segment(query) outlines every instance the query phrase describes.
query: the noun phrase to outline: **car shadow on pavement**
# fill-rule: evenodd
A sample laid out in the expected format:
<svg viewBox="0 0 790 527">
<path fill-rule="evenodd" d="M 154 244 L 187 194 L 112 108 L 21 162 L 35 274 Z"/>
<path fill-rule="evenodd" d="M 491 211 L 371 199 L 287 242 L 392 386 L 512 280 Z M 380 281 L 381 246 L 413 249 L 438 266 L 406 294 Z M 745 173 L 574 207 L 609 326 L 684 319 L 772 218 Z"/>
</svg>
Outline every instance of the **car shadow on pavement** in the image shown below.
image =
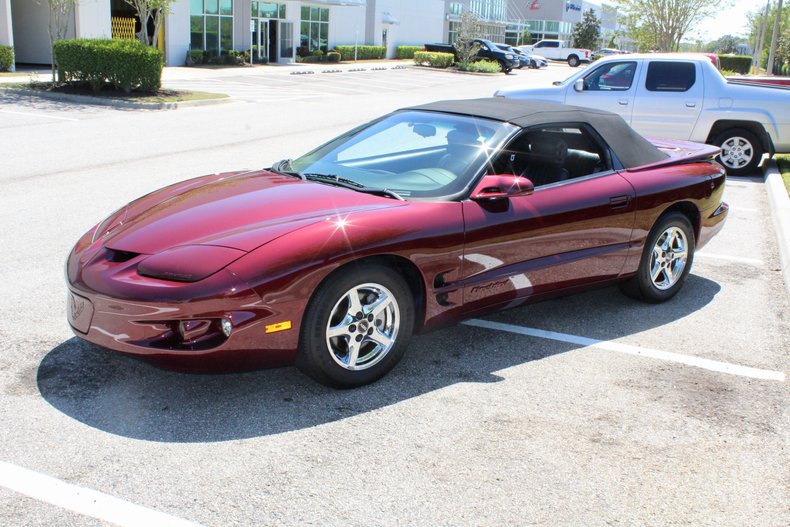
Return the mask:
<svg viewBox="0 0 790 527">
<path fill-rule="evenodd" d="M 580 348 L 576 345 L 460 325 L 416 337 L 402 362 L 389 374 L 373 385 L 351 390 L 334 390 L 318 384 L 291 367 L 236 374 L 187 374 L 159 369 L 146 363 L 95 346 L 74 337 L 52 349 L 41 362 L 36 376 L 40 394 L 57 410 L 91 427 L 130 438 L 162 442 L 214 442 L 263 436 L 304 429 L 365 413 L 458 383 L 485 383 L 501 381 L 498 371 Z M 612 287 L 513 309 L 489 317 L 499 321 L 555 331 L 563 331 L 598 339 L 619 338 L 671 323 L 699 310 L 712 301 L 721 288 L 716 282 L 690 274 L 683 290 L 672 301 L 655 306 L 628 299 Z"/>
</svg>

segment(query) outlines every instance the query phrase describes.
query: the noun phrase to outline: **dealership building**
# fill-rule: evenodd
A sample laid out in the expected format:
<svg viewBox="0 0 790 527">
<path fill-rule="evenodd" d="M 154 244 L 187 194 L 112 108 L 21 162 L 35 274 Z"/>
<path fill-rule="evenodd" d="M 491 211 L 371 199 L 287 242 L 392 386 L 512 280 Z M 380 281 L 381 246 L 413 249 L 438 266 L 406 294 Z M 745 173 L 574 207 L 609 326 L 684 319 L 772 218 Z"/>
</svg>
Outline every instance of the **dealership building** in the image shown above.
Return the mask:
<svg viewBox="0 0 790 527">
<path fill-rule="evenodd" d="M 557 38 L 569 40 L 573 24 L 581 19 L 583 10 L 594 8 L 601 17 L 601 6 L 577 0 L 324 0 L 269 2 L 253 0 L 175 0 L 165 18 L 158 40 L 167 65 L 184 65 L 189 49 L 207 50 L 218 56 L 228 50 L 254 50 L 258 57 L 272 63 L 287 63 L 318 49 L 326 51 L 340 45 L 377 45 L 387 47 L 387 57 L 394 57 L 398 45 L 421 45 L 428 42 L 454 42 L 459 26 L 461 13 L 468 10 L 476 14 L 481 24 L 481 36 L 497 42 L 517 43 L 524 29 L 529 29 L 534 41 L 540 38 Z M 49 20 L 47 0 L 0 0 L 0 45 L 14 45 L 17 63 L 48 64 L 51 60 L 48 26 Z M 78 0 L 68 23 L 66 38 L 133 38 L 140 28 L 132 9 L 124 0 Z"/>
</svg>

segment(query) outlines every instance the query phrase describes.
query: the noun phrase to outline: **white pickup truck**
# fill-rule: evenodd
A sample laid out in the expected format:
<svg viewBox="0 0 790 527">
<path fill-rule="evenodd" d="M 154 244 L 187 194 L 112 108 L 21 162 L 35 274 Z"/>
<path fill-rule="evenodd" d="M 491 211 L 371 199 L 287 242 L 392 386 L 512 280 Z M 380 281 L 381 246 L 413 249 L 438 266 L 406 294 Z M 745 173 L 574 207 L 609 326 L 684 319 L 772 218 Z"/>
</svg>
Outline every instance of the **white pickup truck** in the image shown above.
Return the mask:
<svg viewBox="0 0 790 527">
<path fill-rule="evenodd" d="M 575 48 L 566 47 L 564 42 L 560 40 L 548 39 L 543 39 L 533 45 L 521 46 L 517 48 L 531 54 L 533 53 L 538 54 L 550 60 L 555 60 L 566 61 L 572 67 L 576 67 L 583 62 L 590 62 L 591 51 L 587 49 Z"/>
<path fill-rule="evenodd" d="M 494 96 L 556 102 L 611 111 L 620 114 L 636 131 L 645 136 L 687 140 L 719 146 L 722 150 L 719 160 L 731 175 L 743 175 L 754 171 L 765 153 L 790 153 L 790 89 L 729 83 L 704 55 L 690 54 L 628 54 L 603 58 L 566 79 L 546 88 L 510 88 L 497 91 Z"/>
</svg>

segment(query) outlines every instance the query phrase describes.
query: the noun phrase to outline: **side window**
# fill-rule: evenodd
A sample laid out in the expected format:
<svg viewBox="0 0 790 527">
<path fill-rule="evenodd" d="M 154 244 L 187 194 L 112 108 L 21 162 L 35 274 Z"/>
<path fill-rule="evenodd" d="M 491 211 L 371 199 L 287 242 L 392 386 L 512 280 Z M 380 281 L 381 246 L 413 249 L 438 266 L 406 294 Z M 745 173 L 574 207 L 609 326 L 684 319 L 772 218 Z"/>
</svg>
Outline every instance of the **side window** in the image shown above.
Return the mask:
<svg viewBox="0 0 790 527">
<path fill-rule="evenodd" d="M 630 61 L 628 62 L 616 62 L 603 65 L 594 70 L 593 72 L 584 77 L 584 91 L 623 91 L 631 88 L 636 68 L 636 62 Z"/>
<path fill-rule="evenodd" d="M 584 125 L 574 125 L 568 124 L 536 127 L 524 131 L 511 142 L 494 162 L 489 173 L 511 173 L 529 178 L 536 187 L 540 187 L 578 178 L 609 170 L 608 158 L 593 135 L 587 131 Z"/>
<path fill-rule="evenodd" d="M 694 84 L 696 80 L 696 71 L 695 64 L 690 62 L 667 62 L 653 61 L 649 63 L 646 80 L 646 88 L 648 91 L 669 92 L 684 92 L 689 90 Z"/>
<path fill-rule="evenodd" d="M 545 47 L 558 48 L 559 46 L 559 42 L 554 41 L 552 42 L 547 42 L 545 45 Z"/>
</svg>

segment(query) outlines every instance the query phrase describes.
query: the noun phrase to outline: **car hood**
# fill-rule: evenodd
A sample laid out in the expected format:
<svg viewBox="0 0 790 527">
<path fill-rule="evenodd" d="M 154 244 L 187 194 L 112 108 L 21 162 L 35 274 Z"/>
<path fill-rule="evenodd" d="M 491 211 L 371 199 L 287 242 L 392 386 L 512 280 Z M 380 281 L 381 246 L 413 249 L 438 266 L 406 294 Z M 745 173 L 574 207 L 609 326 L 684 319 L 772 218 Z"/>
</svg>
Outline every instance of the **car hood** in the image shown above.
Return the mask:
<svg viewBox="0 0 790 527">
<path fill-rule="evenodd" d="M 128 205 L 119 215 L 123 219 L 104 239 L 104 245 L 110 249 L 132 253 L 153 254 L 178 246 L 189 245 L 212 245 L 250 251 L 276 238 L 312 223 L 365 210 L 402 206 L 403 202 L 324 184 L 306 181 L 266 171 L 219 174 L 193 179 L 156 191 Z"/>
</svg>

